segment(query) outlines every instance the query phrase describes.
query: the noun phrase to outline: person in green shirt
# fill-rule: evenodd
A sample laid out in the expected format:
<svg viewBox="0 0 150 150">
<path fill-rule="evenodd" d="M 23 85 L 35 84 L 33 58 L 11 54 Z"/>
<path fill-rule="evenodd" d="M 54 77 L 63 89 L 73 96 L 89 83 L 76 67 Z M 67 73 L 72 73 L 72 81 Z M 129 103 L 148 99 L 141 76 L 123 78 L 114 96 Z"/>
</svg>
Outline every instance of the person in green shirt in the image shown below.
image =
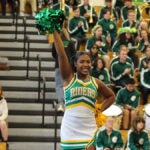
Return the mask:
<svg viewBox="0 0 150 150">
<path fill-rule="evenodd" d="M 147 62 L 147 69 L 142 70 L 140 75 L 140 79 L 141 89 L 142 95 L 143 105 L 147 104 L 148 102 L 148 96 L 150 93 L 150 59 L 148 59 Z"/>
<path fill-rule="evenodd" d="M 82 2 L 84 3 L 79 5 L 80 11 L 80 15 L 87 19 L 88 25 L 92 27 L 95 25 L 96 25 L 98 19 L 96 11 L 94 7 L 93 8 L 91 4 L 89 4 L 89 0 L 85 0 Z"/>
<path fill-rule="evenodd" d="M 90 72 L 90 75 L 101 80 L 102 81 L 108 86 L 109 86 L 110 82 L 110 77 L 108 69 L 105 67 L 105 63 L 103 59 L 104 58 L 97 58 L 94 63 L 93 67 Z"/>
<path fill-rule="evenodd" d="M 133 68 L 132 64 L 127 61 L 127 57 L 128 51 L 126 48 L 122 48 L 122 50 L 121 48 L 118 55 L 119 59 L 118 60 L 112 63 L 111 62 L 110 69 L 110 73 L 112 81 L 113 82 L 115 87 L 113 87 L 117 90 L 118 88 L 116 87 L 124 87 L 126 82 L 127 79 L 128 81 L 128 79 L 133 77 Z"/>
<path fill-rule="evenodd" d="M 92 30 L 92 36 L 87 40 L 86 44 L 86 48 L 85 48 L 87 52 L 90 52 L 93 45 L 94 44 L 96 45 L 97 49 L 97 51 L 101 56 L 104 60 L 106 64 L 107 69 L 109 66 L 110 58 L 108 54 L 108 49 L 109 41 L 112 39 L 105 38 L 102 34 L 103 30 L 101 26 L 99 25 L 95 25 L 93 29 Z"/>
<path fill-rule="evenodd" d="M 139 51 L 143 53 L 146 47 L 146 46 L 150 45 L 150 36 L 149 32 L 145 29 L 141 29 L 139 35 L 140 33 L 141 41 L 140 39 L 138 46 L 139 44 L 138 49 Z"/>
<path fill-rule="evenodd" d="M 132 127 L 133 128 L 129 130 L 128 133 L 127 145 L 127 149 L 132 150 L 149 150 L 150 145 L 147 131 L 144 130 L 145 126 L 145 122 L 144 118 L 140 117 L 137 117 L 133 122 Z"/>
<path fill-rule="evenodd" d="M 135 82 L 133 78 L 129 78 L 126 82 L 125 85 L 126 83 L 125 87 L 119 90 L 116 97 L 116 104 L 121 106 L 123 110 L 123 129 L 125 129 L 125 130 L 129 128 L 130 123 L 132 124 L 133 121 L 136 117 L 137 112 L 137 108 L 139 104 L 139 100 L 140 96 L 138 91 L 136 89 Z"/>
<path fill-rule="evenodd" d="M 86 35 L 85 33 L 88 32 L 88 25 L 87 21 L 84 17 L 80 16 L 80 10 L 78 6 L 74 6 L 73 9 L 74 17 L 69 20 L 68 29 L 69 35 L 70 33 L 71 40 L 75 42 L 75 49 L 78 50 L 79 50 L 79 49 L 81 42 L 84 43 L 86 43 L 87 40 Z"/>
<path fill-rule="evenodd" d="M 119 131 L 120 130 L 117 130 L 113 129 L 113 118 L 109 116 L 107 119 L 107 120 L 104 127 L 101 129 L 99 131 L 96 138 L 97 139 L 96 142 L 96 150 L 123 150 L 123 145 L 124 145 L 121 134 Z"/>
<path fill-rule="evenodd" d="M 119 28 L 118 31 L 118 37 L 114 44 L 113 45 L 112 49 L 113 51 L 113 52 L 117 53 L 119 49 L 120 45 L 126 45 L 128 49 L 129 50 L 128 55 L 132 60 L 134 64 L 134 68 L 137 68 L 138 67 L 138 63 L 139 63 L 138 57 L 135 52 L 136 52 L 137 47 L 136 44 L 135 40 L 133 36 L 133 32 L 134 33 L 131 28 L 127 27 L 122 27 L 124 28 Z"/>
<path fill-rule="evenodd" d="M 134 5 L 132 5 L 132 0 L 124 0 L 124 4 L 125 3 L 123 8 L 122 6 L 121 13 L 122 19 L 124 22 L 127 18 L 127 14 L 129 10 L 135 10 L 136 14 L 136 23 L 139 24 L 140 22 L 140 18 L 141 16 L 139 8 Z"/>
<path fill-rule="evenodd" d="M 59 0 L 60 1 L 52 6 L 53 9 L 55 10 L 60 9 L 64 10 L 66 18 L 68 18 L 69 19 L 69 16 L 70 16 L 70 9 L 68 5 L 64 3 L 64 6 L 62 5 L 62 0 Z M 63 8 L 64 7 L 64 8 Z"/>
<path fill-rule="evenodd" d="M 117 27 L 114 21 L 111 20 L 111 11 L 108 9 L 106 9 L 103 14 L 103 18 L 96 23 L 101 26 L 102 26 L 103 30 L 103 35 L 106 37 L 110 37 L 111 39 L 111 46 L 113 44 L 116 38 L 117 34 Z"/>
<path fill-rule="evenodd" d="M 116 22 L 119 20 L 118 15 L 116 10 L 112 5 L 112 0 L 105 0 L 105 2 L 106 6 L 102 7 L 99 14 L 99 20 L 103 18 L 104 11 L 108 9 L 111 11 L 111 20 L 115 21 Z"/>
</svg>

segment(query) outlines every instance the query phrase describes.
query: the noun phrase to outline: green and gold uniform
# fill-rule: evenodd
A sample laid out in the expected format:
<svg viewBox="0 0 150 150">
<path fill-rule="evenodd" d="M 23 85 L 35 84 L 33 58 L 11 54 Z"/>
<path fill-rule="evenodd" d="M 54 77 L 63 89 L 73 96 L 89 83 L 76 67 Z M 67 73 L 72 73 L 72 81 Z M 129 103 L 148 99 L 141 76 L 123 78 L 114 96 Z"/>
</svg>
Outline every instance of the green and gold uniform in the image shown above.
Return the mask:
<svg viewBox="0 0 150 150">
<path fill-rule="evenodd" d="M 100 130 L 97 136 L 97 148 L 101 150 L 102 148 L 102 150 L 106 148 L 110 148 L 111 150 L 117 148 L 123 148 L 123 144 L 124 146 L 121 134 L 118 130 L 115 130 L 113 129 L 111 134 L 109 135 L 107 134 L 107 130 L 105 129 L 101 130 Z"/>
<path fill-rule="evenodd" d="M 61 148 L 70 150 L 73 149 L 83 149 L 87 147 L 88 145 L 93 143 L 96 136 L 97 131 L 97 127 L 95 119 L 95 102 L 98 95 L 97 90 L 98 86 L 94 78 L 92 77 L 91 76 L 89 81 L 84 82 L 78 78 L 75 74 L 69 85 L 65 87 L 64 87 L 65 107 L 66 107 L 64 115 L 61 126 Z"/>
<path fill-rule="evenodd" d="M 140 52 L 144 52 L 145 51 L 146 45 L 144 44 L 145 42 L 143 39 L 139 41 L 139 45 L 138 49 Z M 150 44 L 150 38 L 149 36 L 148 41 Z"/>
<path fill-rule="evenodd" d="M 146 57 L 148 56 L 144 56 L 140 58 L 139 66 L 139 70 L 140 72 L 145 69 L 148 69 L 146 68 L 148 67 L 143 65 L 144 60 L 146 63 L 148 60 L 149 58 L 150 60 L 150 58 Z"/>
</svg>

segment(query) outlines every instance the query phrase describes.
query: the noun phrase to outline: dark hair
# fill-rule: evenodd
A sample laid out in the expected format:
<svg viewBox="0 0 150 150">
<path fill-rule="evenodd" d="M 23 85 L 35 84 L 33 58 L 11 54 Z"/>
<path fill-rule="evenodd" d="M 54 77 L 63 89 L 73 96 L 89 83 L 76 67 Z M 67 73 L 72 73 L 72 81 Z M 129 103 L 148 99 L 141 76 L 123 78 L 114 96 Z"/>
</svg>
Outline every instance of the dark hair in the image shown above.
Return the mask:
<svg viewBox="0 0 150 150">
<path fill-rule="evenodd" d="M 145 121 L 143 117 L 136 117 L 135 121 L 134 119 L 132 125 L 133 131 L 137 132 L 137 124 L 141 122 L 144 124 L 143 129 L 142 127 L 141 132 L 145 127 Z"/>
<path fill-rule="evenodd" d="M 74 11 L 78 9 L 80 7 L 76 6 L 75 6 L 71 9 Z"/>
<path fill-rule="evenodd" d="M 127 46 L 125 45 L 120 45 L 119 48 L 118 54 L 119 53 L 122 51 L 127 51 L 128 52 Z M 121 48 L 126 47 L 126 50 Z"/>
<path fill-rule="evenodd" d="M 110 9 L 106 9 L 105 11 L 104 9 L 103 15 L 107 13 L 108 12 L 110 12 L 111 15 L 111 10 Z"/>
<path fill-rule="evenodd" d="M 135 84 L 135 80 L 132 78 L 130 78 L 126 80 L 126 85 L 130 84 L 134 85 L 132 84 Z"/>
<path fill-rule="evenodd" d="M 95 70 L 97 68 L 97 64 L 98 60 L 101 60 L 103 65 L 102 69 L 104 69 L 106 65 L 104 59 L 102 58 L 97 58 L 94 62 L 93 66 Z"/>
</svg>

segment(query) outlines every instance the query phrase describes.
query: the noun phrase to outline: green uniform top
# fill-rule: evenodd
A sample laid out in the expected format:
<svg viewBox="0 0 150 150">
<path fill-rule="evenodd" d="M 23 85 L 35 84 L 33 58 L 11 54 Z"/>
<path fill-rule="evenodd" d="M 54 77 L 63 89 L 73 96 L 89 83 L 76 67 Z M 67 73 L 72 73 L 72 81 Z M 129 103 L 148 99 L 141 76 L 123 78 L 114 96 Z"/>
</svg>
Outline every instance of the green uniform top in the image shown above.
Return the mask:
<svg viewBox="0 0 150 150">
<path fill-rule="evenodd" d="M 110 8 L 107 6 L 105 6 L 101 8 L 99 15 L 99 19 L 102 19 L 103 17 L 104 11 L 107 10 L 111 10 L 112 13 L 113 11 L 113 15 L 116 19 L 117 22 L 118 18 L 119 20 L 117 12 L 115 8 Z"/>
<path fill-rule="evenodd" d="M 135 10 L 136 12 L 136 20 L 140 20 L 141 15 L 138 7 L 135 7 L 133 4 L 131 8 L 129 8 L 126 6 L 122 7 L 121 12 L 122 17 L 123 21 L 127 20 L 127 16 L 128 10 Z"/>
<path fill-rule="evenodd" d="M 107 68 L 101 69 L 103 70 L 98 71 L 94 68 L 93 68 L 90 73 L 90 75 L 101 80 L 102 81 L 107 85 L 108 84 L 110 84 L 110 76 Z"/>
<path fill-rule="evenodd" d="M 80 14 L 82 16 L 84 16 L 85 13 L 91 13 L 90 10 L 91 12 L 91 6 L 89 4 L 85 6 L 86 5 L 82 4 L 80 6 L 79 4 Z M 97 14 L 94 8 L 95 7 L 92 7 L 92 15 L 93 13 L 96 17 L 97 15 Z"/>
<path fill-rule="evenodd" d="M 133 28 L 137 28 L 136 25 L 137 25 L 135 21 L 134 20 L 131 26 L 130 23 L 128 19 L 126 20 L 122 23 L 122 27 L 128 27 Z"/>
<path fill-rule="evenodd" d="M 128 91 L 128 90 L 125 86 L 125 88 L 120 89 L 117 94 L 116 99 L 116 104 L 121 105 L 123 108 L 126 104 L 129 105 L 133 108 L 137 108 L 138 104 L 139 104 L 139 100 L 140 96 L 138 91 L 137 90 L 131 91 L 133 92 Z"/>
<path fill-rule="evenodd" d="M 146 70 L 142 70 L 140 76 L 140 81 L 141 85 L 149 89 L 150 89 L 150 70 L 148 69 L 144 69 Z"/>
<path fill-rule="evenodd" d="M 138 132 L 134 132 L 136 131 L 129 130 L 127 144 L 127 148 L 129 148 L 131 150 L 141 150 L 139 149 L 145 150 L 149 150 L 149 145 L 150 147 L 149 143 L 148 134 L 146 131 Z"/>
<path fill-rule="evenodd" d="M 88 25 L 86 19 L 83 17 L 73 17 L 70 21 L 69 19 L 68 31 L 70 35 L 70 37 L 76 37 L 81 38 L 86 37 L 85 33 L 88 32 Z M 83 23 L 84 24 L 80 27 L 78 27 L 78 24 L 81 20 Z"/>
<path fill-rule="evenodd" d="M 65 4 L 65 14 L 68 19 L 70 15 L 70 11 L 69 6 Z M 60 9 L 60 3 L 57 3 L 53 5 L 53 9 L 55 10 Z"/>
<path fill-rule="evenodd" d="M 107 40 L 98 39 L 100 40 L 95 39 L 95 37 L 94 36 L 90 37 L 87 41 L 86 46 L 86 51 L 88 51 L 88 53 L 93 45 L 93 43 L 94 45 L 96 41 L 101 41 L 102 44 L 101 45 L 98 50 L 100 54 L 107 54 L 108 50 L 108 45 L 106 41 Z"/>
<path fill-rule="evenodd" d="M 144 52 L 146 47 L 145 43 L 144 45 L 145 41 L 143 39 L 139 41 L 139 44 L 138 49 L 140 52 Z M 149 36 L 148 41 L 150 44 L 150 38 Z"/>
<path fill-rule="evenodd" d="M 111 134 L 109 135 L 107 134 L 107 130 L 105 129 L 101 130 L 100 130 L 97 136 L 97 148 L 101 149 L 110 148 L 112 149 L 117 148 L 123 148 L 123 144 L 124 146 L 121 134 L 119 131 L 113 129 Z"/>
<path fill-rule="evenodd" d="M 120 86 L 124 86 L 126 82 L 126 80 L 130 79 L 128 78 L 133 78 L 133 72 L 132 65 L 126 61 L 125 63 L 119 62 L 121 61 L 117 61 L 110 66 L 111 72 L 110 70 L 112 81 L 113 79 L 114 84 Z M 123 75 L 124 70 L 128 68 L 131 68 L 131 72 L 129 74 Z"/>
<path fill-rule="evenodd" d="M 115 38 L 117 35 L 117 28 L 115 22 L 110 20 L 107 20 L 103 18 L 100 20 L 99 20 L 97 24 L 102 26 L 103 30 L 103 35 L 108 36 L 109 34 L 111 38 Z"/>
<path fill-rule="evenodd" d="M 135 42 L 130 41 L 132 40 L 124 41 L 123 44 L 120 40 L 116 40 L 115 43 L 114 43 L 112 48 L 113 52 L 118 52 L 119 51 L 119 47 L 122 45 L 124 45 L 128 48 L 129 52 L 128 54 L 132 54 L 135 53 L 137 47 L 136 46 Z"/>
<path fill-rule="evenodd" d="M 139 66 L 139 70 L 140 72 L 145 69 L 147 69 L 147 67 L 143 65 L 144 60 L 146 63 L 149 58 L 150 60 L 150 58 L 146 57 L 148 56 L 144 56 L 140 58 Z"/>
</svg>

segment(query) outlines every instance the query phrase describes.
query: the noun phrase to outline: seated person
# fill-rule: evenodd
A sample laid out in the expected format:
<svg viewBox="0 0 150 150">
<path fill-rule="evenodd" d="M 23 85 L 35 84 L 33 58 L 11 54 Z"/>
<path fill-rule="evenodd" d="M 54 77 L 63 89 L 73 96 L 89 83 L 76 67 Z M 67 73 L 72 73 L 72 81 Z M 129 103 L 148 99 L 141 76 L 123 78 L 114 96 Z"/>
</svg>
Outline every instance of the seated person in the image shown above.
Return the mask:
<svg viewBox="0 0 150 150">
<path fill-rule="evenodd" d="M 30 3 L 32 11 L 32 16 L 35 16 L 35 14 L 37 10 L 37 1 L 35 0 L 20 0 L 20 16 L 24 16 L 25 8 L 25 6 L 27 2 Z"/>
<path fill-rule="evenodd" d="M 125 48 L 122 47 L 119 52 L 118 57 L 119 57 L 116 62 L 111 63 L 110 68 L 110 72 L 112 81 L 114 84 L 115 88 L 119 87 L 117 86 L 121 87 L 124 87 L 126 82 L 129 78 L 133 78 L 133 74 L 134 70 L 133 69 L 133 65 L 127 61 L 127 58 L 128 50 L 129 49 Z"/>
<path fill-rule="evenodd" d="M 123 129 L 125 129 L 125 130 L 129 128 L 129 123 L 131 123 L 131 125 L 133 121 L 136 117 L 137 112 L 137 108 L 139 104 L 139 101 L 140 97 L 139 93 L 136 89 L 135 84 L 135 82 L 133 78 L 126 80 L 126 84 L 125 87 L 119 90 L 116 97 L 116 104 L 121 106 L 123 109 Z"/>
<path fill-rule="evenodd" d="M 71 40 L 75 42 L 75 49 L 78 50 L 79 50 L 79 49 L 81 42 L 84 43 L 86 43 L 87 40 L 85 32 L 86 34 L 88 31 L 88 24 L 86 19 L 81 16 L 80 15 L 80 11 L 79 7 L 75 6 L 73 8 L 74 17 L 69 20 L 68 31 L 70 35 L 71 39 Z"/>
<path fill-rule="evenodd" d="M 84 4 L 79 5 L 80 11 L 80 15 L 87 19 L 88 25 L 93 27 L 97 22 L 97 15 L 95 10 L 94 7 L 93 7 L 89 4 L 89 0 L 84 0 L 83 3 Z"/>
<path fill-rule="evenodd" d="M 119 20 L 116 8 L 115 9 L 112 5 L 112 0 L 105 0 L 105 2 L 106 6 L 102 7 L 100 11 L 99 18 L 99 20 L 103 18 L 103 14 L 105 10 L 109 9 L 111 12 L 111 20 L 115 21 L 116 22 Z"/>
<path fill-rule="evenodd" d="M 98 133 L 96 139 L 97 137 L 96 144 L 96 150 L 123 150 L 123 144 L 124 146 L 121 134 L 118 130 L 113 129 L 113 119 L 112 117 L 108 117 L 106 123 L 105 122 L 105 127 L 101 129 L 100 130 Z"/>
<path fill-rule="evenodd" d="M 102 81 L 107 85 L 111 84 L 110 83 L 110 77 L 108 69 L 105 67 L 105 63 L 103 59 L 101 58 L 97 58 L 94 63 L 93 68 L 91 70 L 90 75 L 101 80 Z"/>
<path fill-rule="evenodd" d="M 8 116 L 8 109 L 6 100 L 5 100 L 3 91 L 1 87 L 0 88 L 0 129 L 2 136 L 2 141 L 7 142 L 8 138 L 8 130 L 6 120 Z"/>
<path fill-rule="evenodd" d="M 150 146 L 148 137 L 148 133 L 144 130 L 145 126 L 145 120 L 141 117 L 137 117 L 133 122 L 132 127 L 128 132 L 127 147 L 127 149 L 132 150 L 149 150 L 149 146 Z"/>
<path fill-rule="evenodd" d="M 148 59 L 146 63 L 147 65 L 147 69 L 142 70 L 140 75 L 140 79 L 141 89 L 142 95 L 143 105 L 147 104 L 148 102 L 148 96 L 150 93 L 150 59 Z"/>
</svg>

